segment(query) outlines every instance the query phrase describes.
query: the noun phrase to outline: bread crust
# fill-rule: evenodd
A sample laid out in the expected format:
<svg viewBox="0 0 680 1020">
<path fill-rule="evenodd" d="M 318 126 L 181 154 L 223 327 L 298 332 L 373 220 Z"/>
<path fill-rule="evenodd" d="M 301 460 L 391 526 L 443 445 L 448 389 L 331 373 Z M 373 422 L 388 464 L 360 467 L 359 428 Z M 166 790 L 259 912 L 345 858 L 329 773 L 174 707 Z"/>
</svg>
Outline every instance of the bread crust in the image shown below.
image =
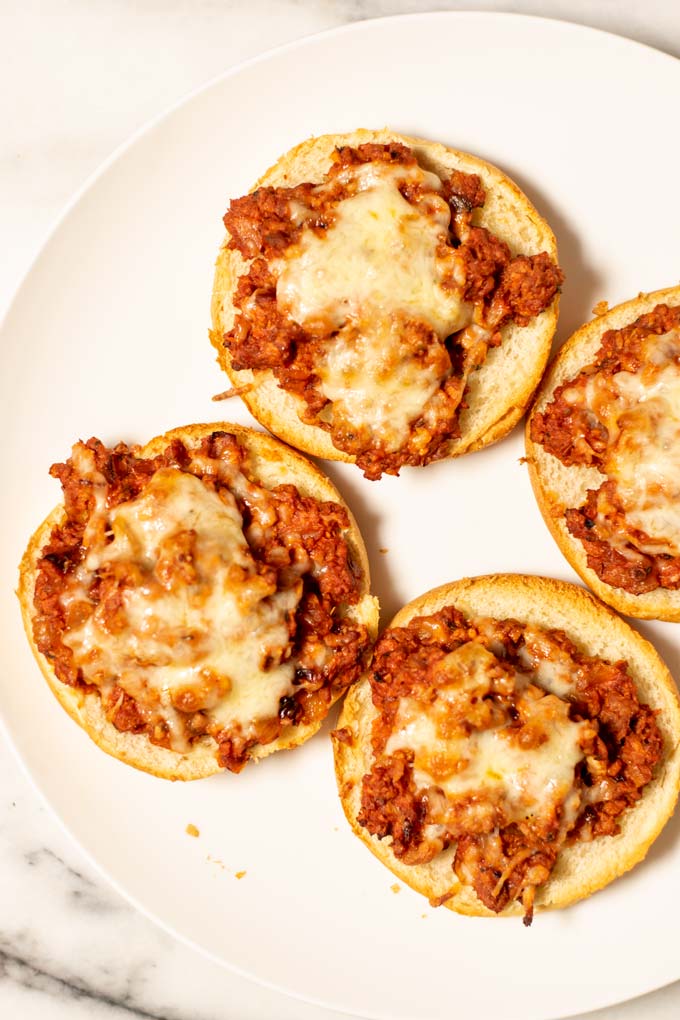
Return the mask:
<svg viewBox="0 0 680 1020">
<path fill-rule="evenodd" d="M 350 133 L 325 135 L 303 141 L 281 157 L 255 184 L 253 191 L 262 186 L 290 187 L 306 181 L 319 182 L 327 172 L 334 149 L 342 145 L 356 146 L 369 142 L 383 144 L 396 140 L 412 148 L 423 168 L 448 175 L 455 169 L 479 175 L 487 192 L 485 207 L 476 214 L 475 223 L 491 230 L 509 245 L 513 255 L 546 251 L 556 262 L 557 248 L 554 233 L 515 183 L 496 167 L 472 155 L 432 142 L 399 134 L 387 129 L 376 131 L 361 129 Z M 503 344 L 489 351 L 484 365 L 470 378 L 466 400 L 469 405 L 460 415 L 461 437 L 450 441 L 446 456 L 453 457 L 485 447 L 503 438 L 520 420 L 544 371 L 556 326 L 559 295 L 527 328 L 510 323 L 502 329 Z M 234 370 L 221 338 L 233 325 L 235 310 L 231 300 L 239 275 L 243 274 L 249 264 L 240 254 L 227 248 L 228 233 L 217 258 L 211 306 L 212 329 L 209 337 L 217 353 L 217 361 L 236 387 L 243 388 L 241 395 L 253 416 L 271 432 L 307 454 L 350 463 L 355 458 L 336 448 L 326 430 L 301 422 L 296 409 L 302 405 L 301 399 L 279 387 L 271 371 Z"/>
<path fill-rule="evenodd" d="M 536 910 L 563 908 L 599 890 L 641 861 L 674 810 L 680 787 L 680 709 L 678 693 L 670 673 L 653 646 L 586 590 L 562 581 L 523 575 L 491 575 L 458 581 L 438 587 L 414 600 L 397 613 L 389 627 L 405 626 L 414 616 L 435 613 L 447 605 L 454 605 L 465 614 L 508 618 L 563 630 L 587 654 L 615 660 L 626 659 L 641 700 L 659 711 L 657 721 L 664 740 L 664 757 L 638 804 L 621 816 L 621 833 L 562 849 L 548 882 L 536 891 Z M 378 859 L 402 881 L 434 902 L 450 894 L 444 905 L 455 912 L 475 916 L 522 915 L 522 904 L 512 903 L 496 915 L 481 903 L 472 888 L 461 885 L 451 869 L 455 848 L 446 849 L 426 865 L 408 865 L 397 859 L 390 848 L 390 837 L 380 840 L 358 824 L 362 778 L 371 764 L 370 731 L 374 715 L 369 681 L 366 674 L 347 695 L 338 727 L 350 730 L 351 744 L 334 738 L 336 776 L 342 805 L 352 829 Z"/>
<path fill-rule="evenodd" d="M 582 506 L 588 488 L 599 488 L 606 477 L 596 469 L 576 466 L 567 467 L 531 439 L 530 431 L 534 415 L 544 410 L 558 385 L 578 374 L 580 370 L 592 361 L 601 344 L 602 335 L 609 329 L 621 329 L 660 304 L 680 305 L 680 285 L 644 294 L 610 309 L 579 328 L 563 345 L 550 365 L 528 417 L 525 430 L 526 455 L 530 480 L 537 502 L 547 526 L 568 562 L 597 596 L 623 614 L 643 619 L 658 619 L 673 622 L 680 622 L 680 590 L 656 589 L 638 596 L 607 584 L 588 566 L 586 552 L 581 542 L 568 531 L 564 515 L 566 508 Z"/>
<path fill-rule="evenodd" d="M 101 749 L 129 765 L 164 779 L 177 780 L 199 779 L 222 771 L 215 757 L 216 742 L 210 737 L 201 737 L 186 754 L 153 745 L 145 734 L 122 733 L 106 718 L 98 692 L 85 692 L 62 683 L 56 676 L 48 660 L 38 649 L 33 636 L 34 592 L 40 553 L 54 527 L 64 519 L 64 506 L 57 506 L 32 536 L 19 566 L 18 594 L 26 634 L 41 671 L 54 695 L 66 711 Z M 174 438 L 194 444 L 215 431 L 222 430 L 233 434 L 248 452 L 255 476 L 266 484 L 294 483 L 303 495 L 339 503 L 348 512 L 350 527 L 344 536 L 361 571 L 362 591 L 360 600 L 348 609 L 348 616 L 366 626 L 373 641 L 376 635 L 379 613 L 378 601 L 370 592 L 370 572 L 365 546 L 354 517 L 335 487 L 317 467 L 276 439 L 252 429 L 230 423 L 192 424 L 173 429 L 149 441 L 140 451 L 141 457 L 157 456 Z M 322 721 L 293 728 L 285 735 L 268 744 L 255 746 L 248 761 L 257 761 L 276 751 L 296 747 L 314 735 L 322 725 Z"/>
</svg>

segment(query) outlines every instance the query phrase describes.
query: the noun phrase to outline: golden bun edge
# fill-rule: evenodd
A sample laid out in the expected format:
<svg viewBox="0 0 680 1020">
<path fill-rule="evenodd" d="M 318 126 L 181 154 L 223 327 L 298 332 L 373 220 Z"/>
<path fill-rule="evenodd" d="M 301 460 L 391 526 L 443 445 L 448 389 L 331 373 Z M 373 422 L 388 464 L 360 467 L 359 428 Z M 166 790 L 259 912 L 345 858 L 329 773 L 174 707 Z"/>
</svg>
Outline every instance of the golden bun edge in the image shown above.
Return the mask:
<svg viewBox="0 0 680 1020">
<path fill-rule="evenodd" d="M 565 509 L 582 506 L 589 488 L 599 488 L 606 477 L 595 468 L 567 467 L 531 439 L 530 428 L 535 414 L 544 410 L 558 385 L 579 373 L 593 358 L 601 343 L 602 336 L 608 329 L 619 329 L 661 304 L 680 305 L 680 285 L 643 294 L 613 307 L 577 329 L 564 343 L 549 366 L 527 419 L 525 430 L 526 455 L 530 481 L 538 506 L 549 530 L 564 556 L 583 581 L 598 597 L 621 613 L 641 619 L 658 619 L 670 622 L 680 622 L 680 592 L 661 588 L 637 596 L 606 583 L 588 566 L 586 552 L 581 542 L 568 531 L 564 515 Z"/>
<path fill-rule="evenodd" d="M 562 849 L 548 883 L 536 890 L 536 911 L 566 907 L 606 886 L 642 860 L 674 810 L 680 789 L 680 705 L 673 677 L 652 645 L 584 588 L 545 577 L 502 574 L 463 579 L 435 588 L 409 603 L 396 614 L 389 627 L 405 626 L 415 616 L 433 614 L 447 605 L 455 605 L 466 615 L 487 615 L 561 629 L 586 653 L 615 661 L 624 657 L 642 700 L 658 710 L 657 722 L 664 738 L 664 758 L 638 804 L 621 816 L 621 833 Z M 352 745 L 333 739 L 336 777 L 343 810 L 354 833 L 391 872 L 407 885 L 434 901 L 454 891 L 444 905 L 457 913 L 478 916 L 522 916 L 522 904 L 511 903 L 498 915 L 483 906 L 472 889 L 460 884 L 451 869 L 455 848 L 448 848 L 426 865 L 407 865 L 397 859 L 390 849 L 390 840 L 371 836 L 357 821 L 360 806 L 361 780 L 371 763 L 370 735 L 374 714 L 368 678 L 366 674 L 346 697 L 338 727 L 350 730 Z"/>
<path fill-rule="evenodd" d="M 57 506 L 32 535 L 20 564 L 17 594 L 27 637 L 40 670 L 58 701 L 71 717 L 103 751 L 131 766 L 160 778 L 172 780 L 191 780 L 203 778 L 222 771 L 215 757 L 216 742 L 210 737 L 200 737 L 186 754 L 153 745 L 145 734 L 122 733 L 105 717 L 98 692 L 85 692 L 62 683 L 56 676 L 49 662 L 36 646 L 33 635 L 33 598 L 40 554 L 53 528 L 64 518 L 63 506 Z M 258 480 L 270 485 L 288 482 L 295 484 L 303 495 L 339 503 L 348 513 L 350 525 L 345 537 L 362 574 L 362 596 L 357 604 L 348 608 L 348 616 L 366 626 L 373 641 L 377 633 L 379 608 L 377 599 L 370 594 L 370 570 L 365 546 L 353 515 L 335 487 L 318 468 L 296 451 L 267 435 L 243 426 L 221 422 L 209 424 L 196 424 L 175 428 L 149 441 L 140 451 L 141 457 L 157 456 L 174 438 L 193 444 L 216 431 L 225 431 L 235 435 L 248 452 L 253 470 Z M 271 743 L 255 747 L 248 761 L 257 761 L 276 751 L 297 747 L 315 734 L 322 725 L 321 721 L 297 727 Z"/>
<path fill-rule="evenodd" d="M 338 146 L 399 141 L 412 148 L 423 167 L 445 175 L 456 169 L 479 175 L 487 192 L 487 200 L 474 222 L 491 230 L 507 243 L 514 254 L 528 254 L 545 251 L 557 261 L 557 244 L 551 228 L 515 183 L 498 168 L 476 156 L 433 142 L 400 134 L 387 128 L 377 131 L 362 129 L 344 134 L 328 134 L 305 140 L 287 152 L 257 181 L 252 190 L 265 186 L 289 187 L 305 181 L 320 181 L 327 171 L 333 150 Z M 489 351 L 484 365 L 469 380 L 467 401 L 470 406 L 461 413 L 461 438 L 451 441 L 447 456 L 454 457 L 488 446 L 504 437 L 519 422 L 544 372 L 556 327 L 559 297 L 526 328 L 511 323 L 503 329 L 503 344 Z M 236 387 L 243 388 L 241 396 L 255 418 L 272 433 L 306 453 L 327 459 L 353 463 L 354 458 L 336 448 L 325 430 L 303 423 L 296 414 L 300 399 L 280 388 L 271 372 L 235 371 L 221 337 L 233 326 L 235 310 L 229 298 L 248 264 L 238 252 L 227 249 L 228 234 L 217 258 L 211 305 L 212 328 L 210 336 L 219 364 Z"/>
</svg>

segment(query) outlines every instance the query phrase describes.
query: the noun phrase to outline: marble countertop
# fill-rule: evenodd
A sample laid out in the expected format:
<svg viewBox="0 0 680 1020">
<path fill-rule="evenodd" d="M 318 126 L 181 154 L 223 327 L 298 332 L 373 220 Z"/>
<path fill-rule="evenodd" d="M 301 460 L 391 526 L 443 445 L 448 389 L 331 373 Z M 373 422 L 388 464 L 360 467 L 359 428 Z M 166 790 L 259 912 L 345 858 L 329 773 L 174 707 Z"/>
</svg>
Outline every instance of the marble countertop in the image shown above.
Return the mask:
<svg viewBox="0 0 680 1020">
<path fill-rule="evenodd" d="M 0 91 L 4 112 L 0 149 L 0 309 L 4 309 L 59 210 L 87 176 L 128 135 L 187 92 L 237 62 L 280 43 L 333 26 L 369 17 L 433 9 L 511 10 L 577 21 L 632 37 L 680 57 L 680 7 L 675 0 L 555 0 L 528 2 L 457 3 L 434 0 L 249 0 L 245 3 L 216 0 L 5 0 L 0 6 Z M 136 1017 L 163 1020 L 328 1020 L 340 1015 L 293 1000 L 239 978 L 173 939 L 129 905 L 93 868 L 46 808 L 0 736 L 0 1015 L 28 1020 L 65 1020 Z M 599 1020 L 667 1020 L 680 1014 L 679 983 L 641 999 L 590 1015 Z"/>
</svg>

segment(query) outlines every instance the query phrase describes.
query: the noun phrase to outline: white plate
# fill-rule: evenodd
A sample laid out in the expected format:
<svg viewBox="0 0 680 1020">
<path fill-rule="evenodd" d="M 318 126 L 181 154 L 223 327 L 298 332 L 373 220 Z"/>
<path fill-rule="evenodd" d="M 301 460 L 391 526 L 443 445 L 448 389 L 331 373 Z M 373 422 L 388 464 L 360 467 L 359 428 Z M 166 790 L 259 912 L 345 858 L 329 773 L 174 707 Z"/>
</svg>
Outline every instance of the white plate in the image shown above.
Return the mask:
<svg viewBox="0 0 680 1020">
<path fill-rule="evenodd" d="M 680 162 L 677 110 L 680 63 L 638 44 L 573 25 L 506 15 L 444 13 L 362 23 L 302 41 L 244 65 L 209 85 L 139 136 L 101 171 L 64 216 L 26 278 L 7 319 L 0 349 L 4 503 L 0 598 L 4 624 L 1 704 L 8 731 L 39 788 L 84 849 L 135 904 L 179 936 L 239 972 L 292 994 L 349 1012 L 392 1020 L 432 1020 L 449 1016 L 553 1018 L 623 1000 L 680 977 L 680 958 L 666 949 L 676 942 L 680 887 L 678 819 L 669 825 L 642 866 L 587 902 L 558 914 L 540 915 L 529 932 L 516 921 L 467 919 L 436 909 L 406 888 L 394 896 L 392 877 L 348 831 L 334 788 L 330 742 L 324 733 L 295 753 L 276 756 L 238 776 L 226 775 L 195 784 L 171 785 L 126 768 L 99 752 L 63 713 L 44 685 L 23 639 L 15 597 L 16 565 L 29 534 L 59 496 L 46 471 L 78 437 L 145 439 L 177 424 L 225 416 L 249 421 L 240 403 L 212 404 L 209 397 L 225 386 L 206 338 L 212 267 L 222 235 L 221 217 L 230 196 L 241 194 L 287 147 L 311 134 L 385 124 L 480 154 L 504 168 L 523 186 L 556 230 L 566 275 L 559 334 L 562 339 L 602 297 L 612 302 L 677 281 L 680 208 L 671 170 Z M 371 484 L 354 467 L 328 467 L 356 513 L 368 544 L 384 618 L 421 591 L 455 577 L 492 571 L 532 571 L 573 579 L 533 504 L 518 432 L 487 452 Z M 669 625 L 643 625 L 676 671 L 680 657 L 675 629 Z M 184 834 L 189 822 L 201 829 L 199 840 Z"/>
</svg>

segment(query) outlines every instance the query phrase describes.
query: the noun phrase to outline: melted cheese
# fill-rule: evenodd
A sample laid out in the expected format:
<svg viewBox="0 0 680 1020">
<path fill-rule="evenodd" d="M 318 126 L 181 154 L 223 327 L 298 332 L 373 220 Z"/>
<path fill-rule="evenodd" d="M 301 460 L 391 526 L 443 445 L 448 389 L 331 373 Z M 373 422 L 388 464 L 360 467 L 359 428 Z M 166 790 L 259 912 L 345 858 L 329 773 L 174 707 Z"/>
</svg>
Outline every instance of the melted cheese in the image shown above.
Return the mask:
<svg viewBox="0 0 680 1020">
<path fill-rule="evenodd" d="M 594 376 L 585 390 L 586 405 L 594 411 L 609 431 L 609 443 L 604 468 L 608 476 L 615 480 L 628 523 L 650 536 L 653 542 L 637 545 L 644 552 L 680 555 L 680 333 L 649 336 L 645 344 L 644 361 L 638 373 L 620 372 L 611 377 Z"/>
<path fill-rule="evenodd" d="M 292 693 L 293 664 L 287 660 L 290 650 L 288 619 L 300 599 L 301 584 L 280 592 L 259 576 L 243 534 L 241 517 L 233 497 L 222 489 L 221 497 L 193 475 L 171 468 L 158 470 L 138 497 L 107 512 L 99 504 L 90 526 L 104 525 L 113 536 L 107 544 L 98 543 L 72 577 L 63 601 L 86 600 L 96 570 L 105 583 L 108 575 L 116 576 L 120 607 L 112 617 L 105 598 L 80 627 L 71 630 L 63 640 L 70 646 L 86 680 L 106 690 L 116 683 L 135 699 L 145 718 L 163 720 L 169 728 L 172 746 L 179 751 L 188 747 L 183 718 L 177 711 L 204 711 L 214 728 L 241 727 L 245 732 L 257 720 L 277 716 L 280 697 Z"/>
<path fill-rule="evenodd" d="M 343 422 L 346 430 L 368 428 L 381 440 L 385 450 L 392 451 L 400 448 L 408 438 L 412 423 L 422 415 L 431 399 L 439 390 L 443 375 L 437 362 L 427 365 L 417 364 L 411 351 L 401 343 L 399 323 L 376 319 L 371 332 L 350 335 L 347 329 L 329 344 L 323 360 L 317 367 L 321 391 L 334 405 L 334 421 Z"/>
<path fill-rule="evenodd" d="M 387 316 L 398 310 L 417 320 L 430 323 L 442 338 L 450 334 L 461 315 L 461 298 L 440 286 L 441 270 L 436 261 L 437 247 L 446 240 L 450 217 L 449 207 L 443 199 L 432 195 L 427 213 L 407 201 L 399 191 L 399 184 L 407 178 L 424 179 L 426 174 L 416 168 L 391 167 L 386 164 L 365 164 L 355 176 L 358 187 L 356 194 L 342 200 L 337 207 L 335 222 L 323 233 L 305 229 L 298 244 L 288 251 L 277 284 L 277 300 L 296 322 L 307 326 L 318 320 L 340 329 L 348 318 L 362 318 L 369 305 L 373 312 Z"/>
<path fill-rule="evenodd" d="M 398 186 L 406 181 L 441 190 L 441 180 L 417 167 L 393 167 L 386 164 L 366 164 L 345 170 L 345 180 L 354 182 L 357 191 L 337 204 L 333 222 L 322 234 L 307 227 L 278 263 L 277 300 L 280 308 L 307 329 L 334 333 L 316 370 L 320 380 L 320 391 L 334 404 L 333 413 L 354 429 L 370 429 L 387 450 L 397 449 L 407 440 L 411 423 L 420 417 L 450 371 L 449 356 L 423 359 L 422 350 L 429 343 L 436 345 L 471 322 L 472 311 L 451 281 L 461 276 L 454 249 L 446 245 L 451 212 L 444 198 L 429 193 L 414 206 L 403 197 Z M 427 328 L 418 343 L 404 343 L 405 325 L 418 322 Z"/>
<path fill-rule="evenodd" d="M 483 647 L 471 641 L 446 657 L 445 683 L 437 687 L 435 699 L 424 703 L 409 697 L 401 699 L 394 728 L 385 748 L 386 755 L 406 747 L 414 752 L 414 779 L 419 789 L 439 787 L 451 801 L 472 796 L 474 800 L 488 800 L 501 805 L 507 822 L 551 817 L 557 804 L 562 805 L 562 824 L 572 823 L 581 798 L 574 796 L 574 769 L 584 756 L 580 744 L 585 724 L 570 720 L 568 703 L 549 693 L 544 696 L 537 689 L 538 676 L 510 671 Z M 510 717 L 498 711 L 496 723 L 484 728 L 475 726 L 476 713 L 486 694 L 512 691 L 515 705 L 536 738 L 529 747 L 522 746 Z M 451 717 L 461 725 L 447 725 Z"/>
<path fill-rule="evenodd" d="M 565 699 L 574 693 L 575 673 L 574 663 L 568 653 L 559 647 L 553 638 L 540 628 L 525 626 L 524 631 L 524 643 L 518 653 L 523 665 L 534 672 L 535 682 L 543 689 L 561 698 Z"/>
</svg>

